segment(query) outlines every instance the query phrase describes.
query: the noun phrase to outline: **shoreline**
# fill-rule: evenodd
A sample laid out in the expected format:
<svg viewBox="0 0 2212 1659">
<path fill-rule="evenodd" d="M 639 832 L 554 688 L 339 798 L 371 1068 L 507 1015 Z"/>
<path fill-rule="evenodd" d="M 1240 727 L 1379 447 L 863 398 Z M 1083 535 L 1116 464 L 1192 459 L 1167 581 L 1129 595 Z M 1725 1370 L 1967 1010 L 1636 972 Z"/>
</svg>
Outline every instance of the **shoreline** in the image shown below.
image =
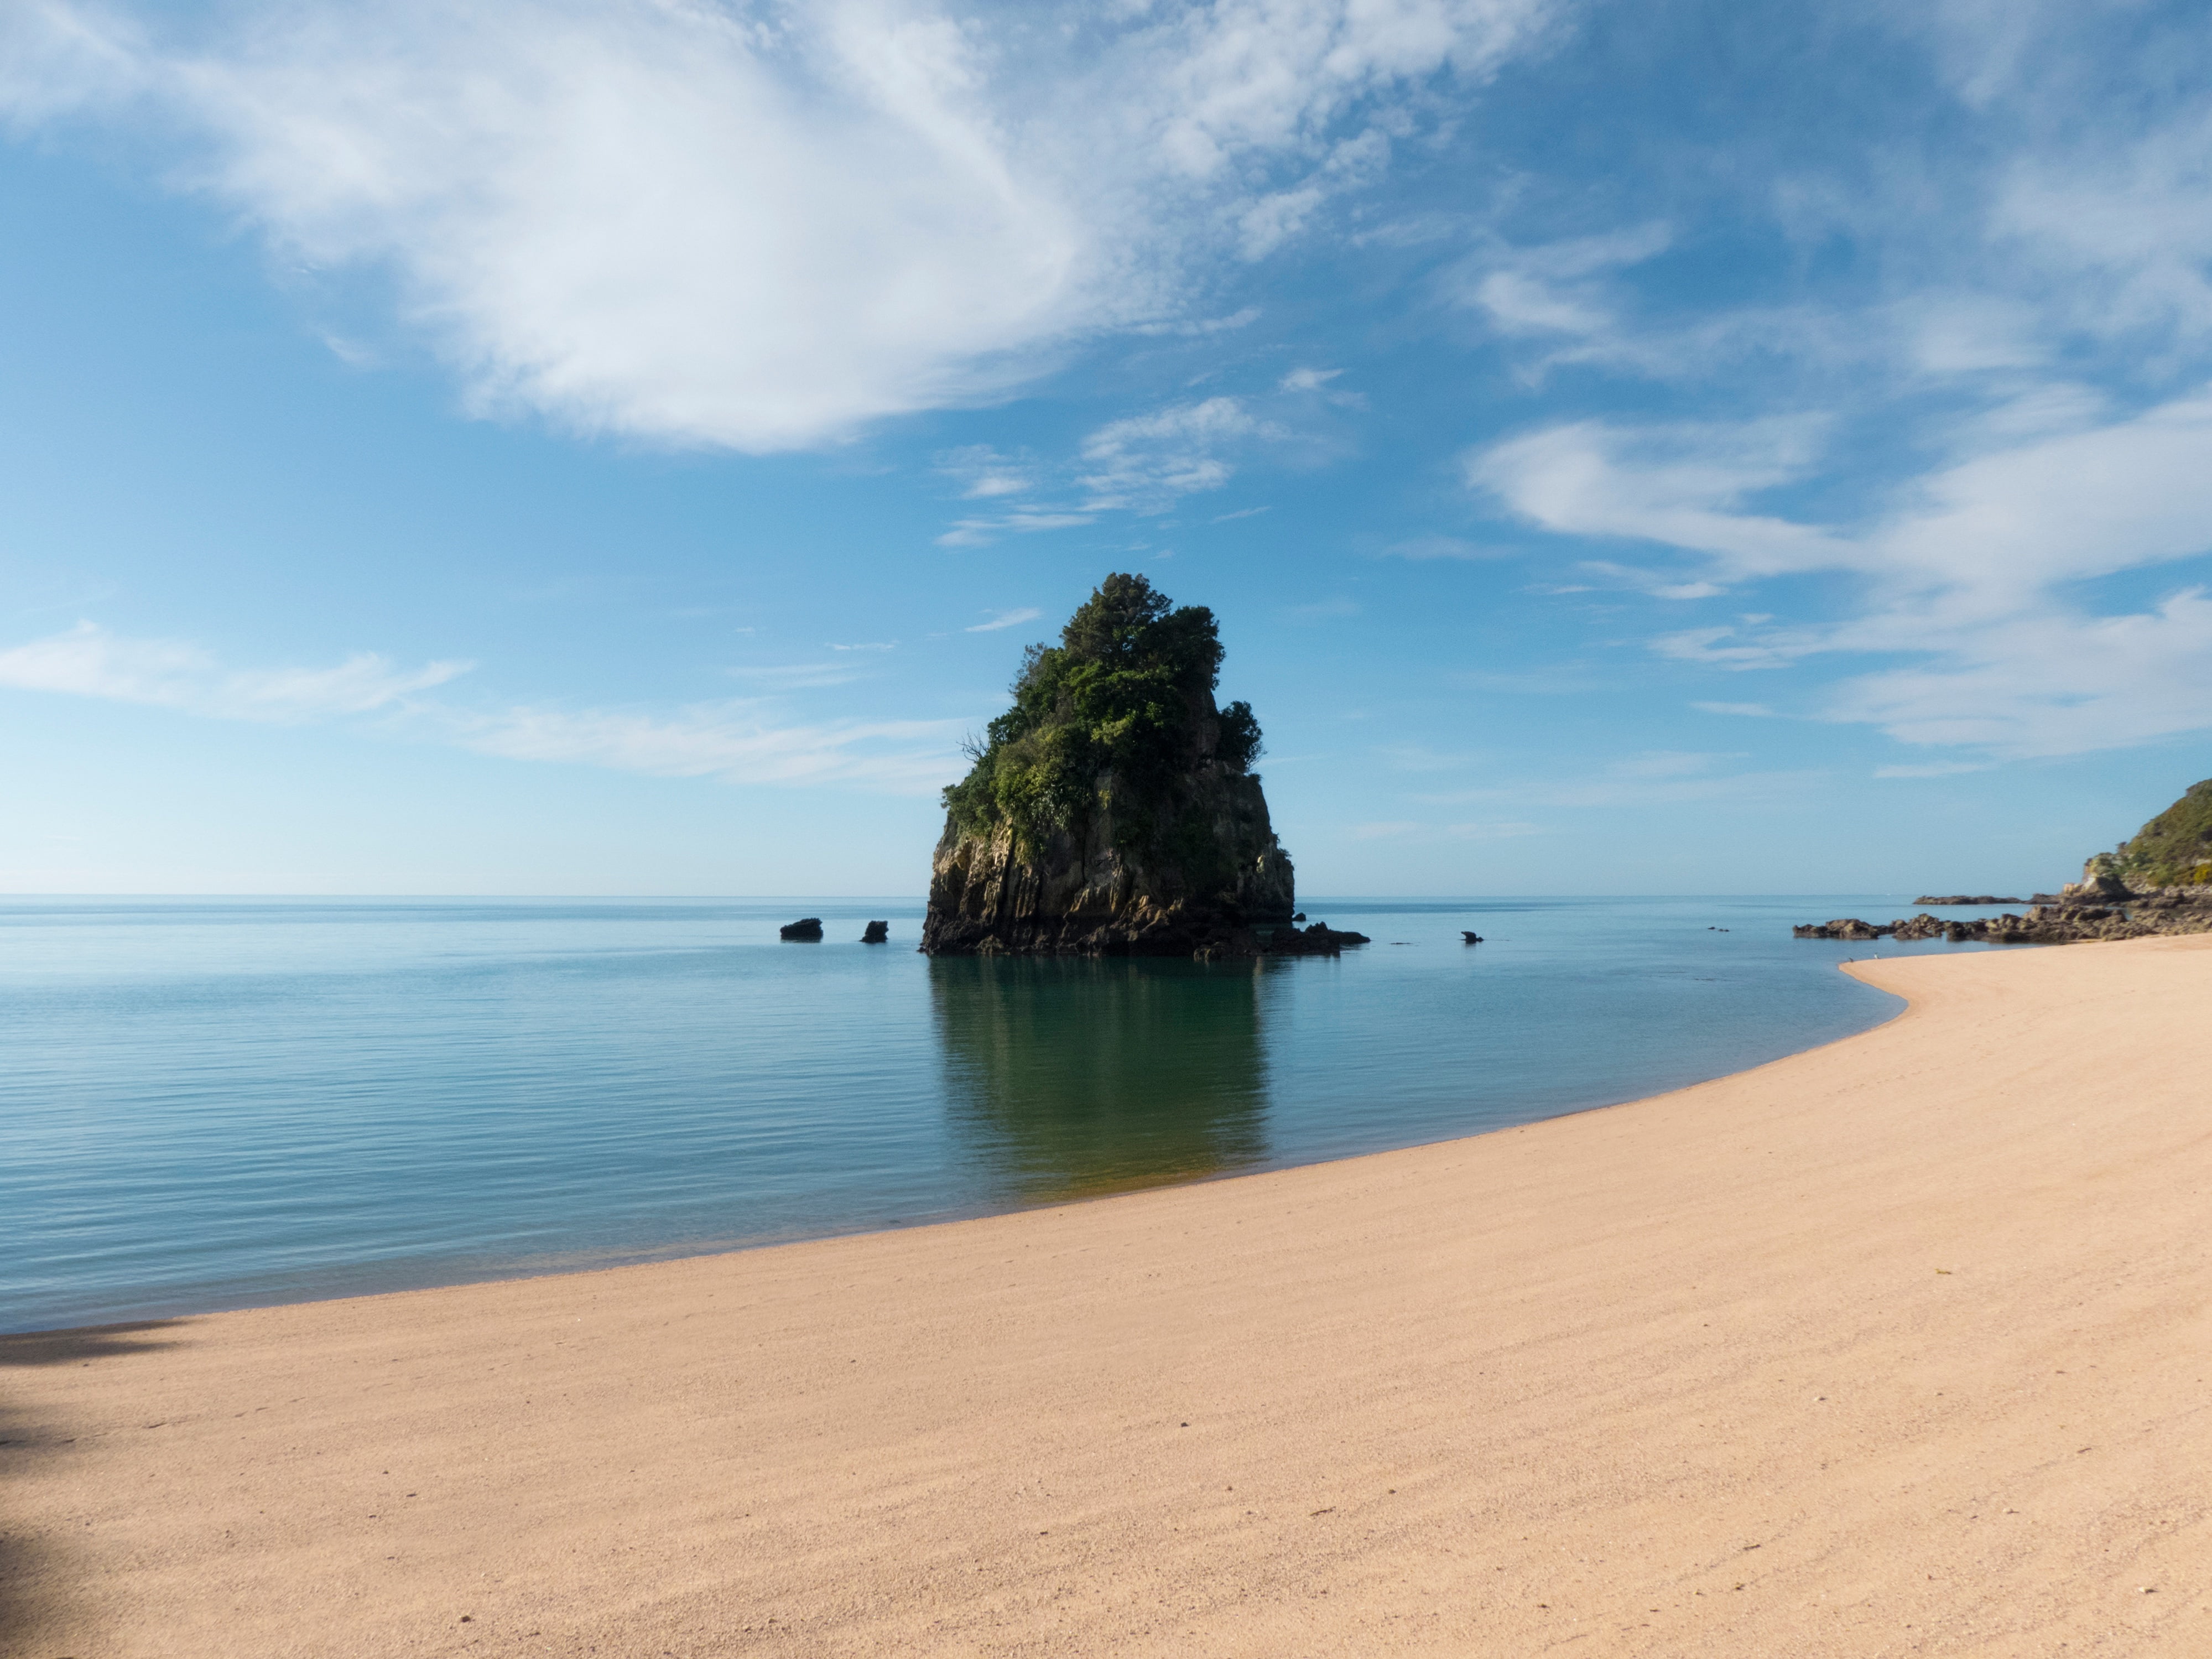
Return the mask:
<svg viewBox="0 0 2212 1659">
<path fill-rule="evenodd" d="M 2196 1422 L 2207 1284 L 2199 1195 L 2212 1187 L 2202 1090 L 2212 939 L 2170 939 L 2043 951 L 1876 958 L 1848 969 L 1908 1005 L 1870 1030 L 1685 1090 L 1419 1146 L 976 1218 L 612 1267 L 0 1339 L 12 1481 L 0 1652 L 1524 1652 L 1578 1638 L 1597 1652 L 2027 1652 L 2183 1635 L 2212 1615 L 2201 1571 L 2212 1528 L 2186 1473 L 2212 1455 L 2212 1430 Z"/>
<path fill-rule="evenodd" d="M 184 1321 L 349 1303 L 370 1303 L 443 1291 L 528 1284 L 726 1259 L 846 1241 L 892 1237 L 1053 1211 L 1077 1210 L 1141 1195 L 1248 1181 L 1483 1140 L 1528 1127 L 1631 1108 L 1727 1080 L 1746 1077 L 1856 1041 L 1905 1018 L 1912 1005 L 1900 995 L 1899 1008 L 1872 1025 L 1744 1068 L 1654 1094 L 1624 1097 L 1470 1133 L 1301 1162 L 1168 1177 L 1007 1208 L 985 1210 L 885 1226 L 861 1225 L 846 1231 L 720 1245 L 588 1265 L 493 1272 L 481 1277 L 278 1301 L 251 1302 L 145 1314 L 122 1320 L 15 1331 L 0 1330 L 0 1343 L 131 1330 Z M 1844 958 L 1835 967 L 1846 975 L 1856 963 L 1901 958 Z"/>
<path fill-rule="evenodd" d="M 1257 1158 L 1194 1171 L 1139 1171 L 1109 1182 L 1079 1176 L 1048 1193 L 909 1194 L 921 1200 L 897 1217 L 827 1215 L 750 1234 L 694 1234 L 668 1241 L 580 1245 L 488 1261 L 465 1239 L 443 1255 L 368 1252 L 357 1261 L 324 1262 L 301 1272 L 250 1261 L 219 1276 L 136 1290 L 104 1285 L 62 1294 L 27 1287 L 22 1310 L 38 1322 L 0 1325 L 0 1340 L 122 1325 L 558 1277 L 943 1226 L 1187 1185 L 1206 1185 L 1462 1140 L 1639 1102 L 1744 1073 L 1846 1041 L 1899 1017 L 1904 1002 L 1884 994 L 1856 1011 L 1847 1000 L 1794 1014 L 1798 1031 L 1764 1031 L 1750 1053 L 1703 1057 L 1686 1067 L 1677 1055 L 1648 1056 L 1626 1076 L 1578 1078 L 1553 1098 L 1520 1102 L 1540 1115 L 1501 1121 L 1479 1073 L 1444 1114 L 1429 1107 L 1426 1119 L 1335 1137 L 1337 1145 L 1269 1146 Z M 1869 1021 L 1836 1036 L 1836 1028 L 1852 1017 Z M 1051 958 L 1059 965 L 1084 965 L 1081 958 Z M 1741 1070 L 1708 1071 L 1716 1060 Z M 1367 1093 L 1394 1093 L 1388 1083 Z M 1271 1118 L 1284 1103 L 1269 1101 Z M 1519 1099 L 1510 1089 L 1495 1098 Z"/>
</svg>

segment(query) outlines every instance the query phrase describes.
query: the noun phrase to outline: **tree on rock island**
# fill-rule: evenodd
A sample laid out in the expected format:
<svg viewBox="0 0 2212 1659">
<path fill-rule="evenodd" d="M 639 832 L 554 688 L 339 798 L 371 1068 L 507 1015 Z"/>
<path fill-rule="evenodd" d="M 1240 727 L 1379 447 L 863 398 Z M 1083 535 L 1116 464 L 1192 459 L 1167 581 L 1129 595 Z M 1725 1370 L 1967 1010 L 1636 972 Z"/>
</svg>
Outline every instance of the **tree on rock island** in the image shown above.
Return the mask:
<svg viewBox="0 0 2212 1659">
<path fill-rule="evenodd" d="M 932 953 L 1250 954 L 1269 947 L 1294 910 L 1292 866 L 1272 832 L 1260 779 L 1249 768 L 1261 751 L 1261 729 L 1248 702 L 1214 703 L 1223 653 L 1213 614 L 1203 606 L 1175 607 L 1141 575 L 1110 574 L 1067 622 L 1057 646 L 1031 645 L 1012 687 L 1012 704 L 970 748 L 972 770 L 944 793 L 948 821 L 935 854 L 922 949 Z"/>
</svg>

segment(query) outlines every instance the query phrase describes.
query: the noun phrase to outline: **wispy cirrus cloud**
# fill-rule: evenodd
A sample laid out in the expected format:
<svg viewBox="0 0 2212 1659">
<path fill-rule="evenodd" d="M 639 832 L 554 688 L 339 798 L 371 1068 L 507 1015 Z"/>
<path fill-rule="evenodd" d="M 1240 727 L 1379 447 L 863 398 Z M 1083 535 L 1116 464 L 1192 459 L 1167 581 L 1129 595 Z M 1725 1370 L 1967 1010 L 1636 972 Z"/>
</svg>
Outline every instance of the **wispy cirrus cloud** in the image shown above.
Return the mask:
<svg viewBox="0 0 2212 1659">
<path fill-rule="evenodd" d="M 427 696 L 471 670 L 466 662 L 443 661 L 404 669 L 378 653 L 362 653 L 323 668 L 236 669 L 226 666 L 208 649 L 184 641 L 130 638 L 84 622 L 66 632 L 0 650 L 0 688 L 155 706 L 195 717 L 300 725 L 374 719 L 381 731 L 510 758 L 595 765 L 658 775 L 714 777 L 734 782 L 776 784 L 842 783 L 899 793 L 927 793 L 958 775 L 963 720 L 791 720 L 778 696 L 730 699 L 667 711 L 462 704 Z M 784 691 L 842 684 L 855 677 L 828 667 L 732 670 Z"/>
<path fill-rule="evenodd" d="M 447 711 L 441 717 L 451 740 L 471 750 L 517 760 L 590 765 L 658 776 L 713 778 L 734 783 L 784 785 L 845 784 L 889 793 L 928 794 L 957 778 L 965 763 L 957 746 L 968 723 L 957 720 L 850 720 L 792 723 L 778 719 L 775 709 L 750 701 L 694 705 L 672 713 L 515 707 L 489 713 Z"/>
<path fill-rule="evenodd" d="M 290 723 L 386 710 L 470 672 L 472 663 L 449 659 L 404 669 L 377 653 L 357 653 L 329 667 L 229 670 L 203 647 L 183 641 L 121 636 L 88 621 L 62 633 L 0 651 L 0 686 L 158 706 L 222 718 Z"/>
<path fill-rule="evenodd" d="M 935 470 L 961 483 L 963 498 L 989 500 L 1024 494 L 1036 487 L 1036 466 L 1029 458 L 1006 456 L 990 445 L 975 445 L 943 452 L 934 457 Z"/>
<path fill-rule="evenodd" d="M 1237 457 L 1255 446 L 1281 442 L 1291 434 L 1281 422 L 1254 410 L 1247 398 L 1222 395 L 1107 422 L 1085 437 L 1074 459 L 1057 467 L 1030 466 L 1016 487 L 992 468 L 995 462 L 966 451 L 961 469 L 939 466 L 956 477 L 982 478 L 994 495 L 1030 494 L 1056 483 L 1060 499 L 1032 501 L 1010 509 L 963 517 L 936 538 L 938 545 L 954 548 L 987 545 L 1007 537 L 1088 526 L 1115 512 L 1154 517 L 1171 511 L 1183 497 L 1220 489 L 1231 481 Z"/>
<path fill-rule="evenodd" d="M 1187 327 L 1197 270 L 1267 253 L 1315 223 L 1335 196 L 1370 187 L 1427 118 L 1418 94 L 1439 76 L 1474 86 L 1544 34 L 1554 0 L 1172 0 L 1152 6 L 951 9 L 927 0 L 835 0 L 794 8 L 501 0 L 460 7 L 411 0 L 363 9 L 328 0 L 257 0 L 190 19 L 128 0 L 25 0 L 0 23 L 0 116 L 21 125 L 94 122 L 159 134 L 166 173 L 253 226 L 293 264 L 388 273 L 404 325 L 436 345 L 483 410 L 531 410 L 574 428 L 763 453 L 834 443 L 878 417 L 994 398 L 1051 367 L 1068 343 L 1118 326 Z"/>
<path fill-rule="evenodd" d="M 1218 489 L 1228 482 L 1235 469 L 1226 453 L 1245 443 L 1280 439 L 1287 434 L 1280 424 L 1254 414 L 1243 398 L 1218 396 L 1112 422 L 1097 429 L 1083 443 L 1080 458 L 1086 471 L 1078 482 L 1088 494 L 1085 508 L 1093 512 L 1118 509 L 1148 514 L 1165 513 L 1183 495 Z"/>
<path fill-rule="evenodd" d="M 2001 442 L 1894 489 L 1887 508 L 1861 526 L 1814 526 L 1755 507 L 1757 495 L 1810 472 L 1819 452 L 1808 442 L 1774 441 L 1775 428 L 1628 429 L 1582 422 L 1510 441 L 1470 457 L 1468 477 L 1533 524 L 1571 536 L 1643 541 L 1694 556 L 1698 575 L 1672 594 L 1693 599 L 1762 579 L 1838 571 L 1860 579 L 1864 604 L 1856 613 L 1822 623 L 1733 622 L 1668 632 L 1654 641 L 1663 655 L 1732 670 L 1781 670 L 1817 657 L 1879 655 L 1921 659 L 1850 678 L 1826 696 L 1827 718 L 1875 725 L 1906 743 L 1978 745 L 2007 756 L 2073 753 L 2212 728 L 2212 606 L 2195 586 L 2172 592 L 2147 611 L 2099 615 L 2076 598 L 2082 584 L 2142 568 L 2201 558 L 2212 543 L 2212 393 L 2159 404 L 2129 419 Z"/>
<path fill-rule="evenodd" d="M 1043 613 L 1036 606 L 1015 609 L 987 612 L 989 619 L 983 623 L 969 626 L 963 631 L 973 633 L 994 632 L 1039 619 Z"/>
<path fill-rule="evenodd" d="M 1875 7 L 1861 20 L 1935 72 L 1929 86 L 1869 104 L 1884 143 L 1806 128 L 1806 149 L 1741 180 L 1684 182 L 1648 198 L 1633 221 L 1597 234 L 1510 242 L 1489 228 L 1443 279 L 1448 299 L 1475 314 L 1549 407 L 1524 430 L 1470 451 L 1465 476 L 1480 496 L 1559 541 L 1571 580 L 1535 592 L 1631 591 L 1693 606 L 1759 585 L 1779 615 L 1670 624 L 1649 641 L 1671 661 L 1726 672 L 1793 673 L 1820 683 L 1792 704 L 1828 720 L 1873 725 L 1903 742 L 1974 751 L 1945 768 L 2149 743 L 2212 729 L 2205 593 L 2212 574 L 2212 123 L 2204 102 L 2212 52 L 2191 9 L 2155 1 L 2127 9 L 1942 0 L 1928 7 Z M 1844 246 L 1879 281 L 1826 282 L 1804 264 L 1765 287 L 1674 280 L 1669 268 L 1741 254 L 1761 235 L 1784 238 L 1801 263 Z M 1622 377 L 1664 381 L 1675 420 L 1623 414 Z M 1831 53 L 1836 40 L 1761 30 L 1759 49 Z"/>
<path fill-rule="evenodd" d="M 934 539 L 939 546 L 956 548 L 988 545 L 1007 536 L 1038 533 L 1086 526 L 1097 522 L 1097 513 L 1046 510 L 1022 510 L 1012 512 L 963 518 Z"/>
</svg>

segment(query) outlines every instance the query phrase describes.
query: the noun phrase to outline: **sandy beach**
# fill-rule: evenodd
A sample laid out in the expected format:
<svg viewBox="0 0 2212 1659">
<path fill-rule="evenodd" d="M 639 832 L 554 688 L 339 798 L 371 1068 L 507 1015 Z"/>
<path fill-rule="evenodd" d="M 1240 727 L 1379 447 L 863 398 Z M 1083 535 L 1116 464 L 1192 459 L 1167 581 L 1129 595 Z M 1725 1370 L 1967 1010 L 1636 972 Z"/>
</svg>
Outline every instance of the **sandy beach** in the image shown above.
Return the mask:
<svg viewBox="0 0 2212 1659">
<path fill-rule="evenodd" d="M 1911 1001 L 1899 1019 L 1845 1042 L 1662 1097 L 1454 1143 L 1002 1218 L 601 1273 L 181 1319 L 154 1326 L 2 1340 L 0 1650 L 43 1659 L 151 1655 L 1670 1654 L 1759 1656 L 2212 1652 L 2212 938 L 1886 961 L 1852 969 Z"/>
</svg>

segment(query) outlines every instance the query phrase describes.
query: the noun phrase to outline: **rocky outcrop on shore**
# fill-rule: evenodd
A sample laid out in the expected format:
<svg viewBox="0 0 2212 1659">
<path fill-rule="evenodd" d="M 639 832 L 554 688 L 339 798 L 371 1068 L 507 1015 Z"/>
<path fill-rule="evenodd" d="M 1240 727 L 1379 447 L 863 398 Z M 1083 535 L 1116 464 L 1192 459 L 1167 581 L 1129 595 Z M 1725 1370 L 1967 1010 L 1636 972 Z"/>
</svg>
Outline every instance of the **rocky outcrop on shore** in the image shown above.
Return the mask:
<svg viewBox="0 0 2212 1659">
<path fill-rule="evenodd" d="M 2057 944 L 2212 932 L 2212 884 L 2112 895 L 2085 883 L 2064 888 L 2056 902 L 2033 905 L 2028 911 L 1970 920 L 1946 920 L 1927 913 L 1881 925 L 1850 917 L 1793 927 L 1794 938 L 1864 941 L 1890 937 L 1901 940 L 1942 939 L 1954 943 Z"/>
<path fill-rule="evenodd" d="M 1153 955 L 1211 957 L 1333 952 L 1363 939 L 1321 927 L 1295 928 L 1294 869 L 1273 831 L 1259 776 L 1249 769 L 1260 748 L 1260 728 L 1247 703 L 1215 704 L 1221 653 L 1214 617 L 1203 607 L 1175 608 L 1141 576 L 1110 575 L 1068 622 L 1058 646 L 1030 647 L 1012 690 L 1014 706 L 993 722 L 967 778 L 945 791 L 946 825 L 934 855 L 921 950 L 931 954 Z"/>
<path fill-rule="evenodd" d="M 2057 944 L 2212 932 L 2212 779 L 2192 785 L 2179 799 L 2112 853 L 2095 854 L 2085 863 L 2081 880 L 2064 885 L 2057 895 L 2037 893 L 2028 911 L 1967 920 L 1947 920 L 1925 913 L 1881 925 L 1850 917 L 1793 927 L 1796 938 L 1865 941 L 1884 938 L 2014 944 Z M 1990 896 L 1920 896 L 1917 905 L 1979 906 L 2022 902 Z"/>
<path fill-rule="evenodd" d="M 1944 907 L 1983 907 L 2003 904 L 2018 904 L 2029 902 L 2016 896 L 2003 896 L 1990 895 L 1969 896 L 1965 895 L 1936 896 L 1923 895 L 1915 898 L 1913 902 L 1919 905 L 1930 905 Z"/>
<path fill-rule="evenodd" d="M 2212 779 L 2194 783 L 2174 804 L 2145 823 L 2135 836 L 2112 852 L 2092 856 L 2084 870 L 2084 881 L 2106 880 L 2122 891 L 2155 893 L 2212 885 Z"/>
</svg>

